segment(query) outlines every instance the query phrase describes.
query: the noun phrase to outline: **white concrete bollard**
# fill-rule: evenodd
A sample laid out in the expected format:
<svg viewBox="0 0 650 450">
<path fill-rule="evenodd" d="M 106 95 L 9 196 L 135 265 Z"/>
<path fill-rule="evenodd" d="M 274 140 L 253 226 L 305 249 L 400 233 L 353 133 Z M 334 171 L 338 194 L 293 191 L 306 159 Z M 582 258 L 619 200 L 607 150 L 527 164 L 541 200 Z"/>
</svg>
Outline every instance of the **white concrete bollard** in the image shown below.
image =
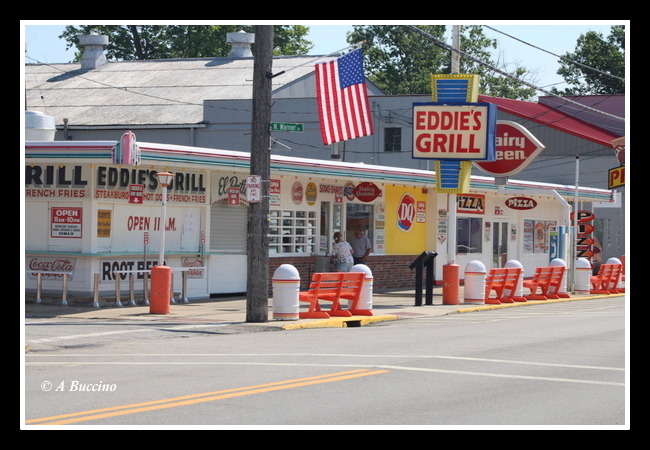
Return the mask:
<svg viewBox="0 0 650 450">
<path fill-rule="evenodd" d="M 518 281 L 513 298 L 514 302 L 527 302 L 523 295 L 523 282 L 524 274 L 523 265 L 519 261 L 515 260 L 509 260 L 504 264 L 504 268 L 517 268 L 521 269 L 521 274 Z"/>
<path fill-rule="evenodd" d="M 273 319 L 278 320 L 299 320 L 299 301 L 300 279 L 299 273 L 295 267 L 289 264 L 283 264 L 278 267 L 274 273 L 272 281 L 273 295 Z"/>
<path fill-rule="evenodd" d="M 590 278 L 592 274 L 592 268 L 590 262 L 585 258 L 577 258 L 575 262 L 575 267 L 574 292 L 580 294 L 589 294 L 591 290 Z"/>
<path fill-rule="evenodd" d="M 351 268 L 350 272 L 363 272 L 365 275 L 360 296 L 357 305 L 357 309 L 353 311 L 351 310 L 352 302 L 348 300 L 348 310 L 350 310 L 352 314 L 359 315 L 372 315 L 373 297 L 373 276 L 369 267 L 364 264 L 357 264 Z"/>
<path fill-rule="evenodd" d="M 485 303 L 485 286 L 487 275 L 487 271 L 484 264 L 480 261 L 474 260 L 468 263 L 465 269 L 464 278 L 464 303 Z"/>
</svg>

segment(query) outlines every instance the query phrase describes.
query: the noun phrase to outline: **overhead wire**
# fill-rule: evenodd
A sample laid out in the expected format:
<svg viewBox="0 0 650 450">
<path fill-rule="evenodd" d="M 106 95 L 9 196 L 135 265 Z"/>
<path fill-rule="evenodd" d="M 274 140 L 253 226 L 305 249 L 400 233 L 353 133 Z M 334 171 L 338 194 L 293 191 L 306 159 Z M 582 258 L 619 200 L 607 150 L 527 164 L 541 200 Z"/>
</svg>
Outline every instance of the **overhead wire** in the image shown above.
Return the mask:
<svg viewBox="0 0 650 450">
<path fill-rule="evenodd" d="M 457 53 L 463 57 L 471 60 L 492 70 L 509 79 L 539 91 L 547 95 L 559 98 L 567 102 L 575 105 L 586 110 L 612 118 L 616 120 L 625 121 L 624 118 L 587 106 L 580 103 L 546 90 L 540 87 L 526 81 L 513 76 L 509 74 L 462 51 L 447 44 L 435 37 L 412 25 L 403 25 L 412 31 L 430 40 L 436 45 L 449 51 Z"/>
<path fill-rule="evenodd" d="M 517 78 L 460 50 L 453 47 L 414 26 L 404 25 L 409 29 L 431 41 L 436 45 L 447 50 L 457 53 L 500 74 L 505 77 L 553 97 L 559 98 L 584 110 L 607 116 L 616 120 L 625 121 L 625 119 L 591 107 L 561 96 L 528 82 Z M 196 103 L 168 98 L 135 91 L 139 87 L 135 86 L 129 88 L 113 86 L 78 74 L 77 76 L 91 82 L 110 88 L 122 90 L 133 94 L 186 105 L 242 111 L 248 111 L 248 109 L 229 108 L 200 103 Z M 412 120 L 408 117 L 391 110 L 390 122 L 386 122 L 380 111 L 376 112 L 378 120 L 387 123 L 398 123 L 405 126 L 412 125 Z M 323 56 L 319 56 L 287 70 L 292 70 L 324 57 L 337 55 L 349 49 L 359 48 L 364 42 L 360 42 Z M 576 64 L 584 65 L 559 56 L 528 43 L 525 44 Z M 52 64 L 43 63 L 33 58 L 25 56 L 31 60 L 48 66 L 65 74 L 65 72 Z M 491 27 L 485 26 L 490 29 L 517 40 L 522 41 L 499 31 Z M 539 115 L 547 114 L 556 107 Z M 320 148 L 312 145 L 302 144 L 314 148 Z M 287 71 L 283 71 L 272 76 L 279 75 Z M 619 78 L 601 71 L 603 74 Z"/>
<path fill-rule="evenodd" d="M 581 66 L 590 70 L 619 80 L 624 81 L 624 78 L 619 77 L 610 73 L 602 71 L 602 70 L 588 66 L 579 62 L 572 60 L 566 57 L 561 56 L 539 47 L 524 41 L 487 25 L 481 25 L 484 27 L 518 41 L 524 44 L 551 55 L 559 58 L 570 63 Z"/>
</svg>

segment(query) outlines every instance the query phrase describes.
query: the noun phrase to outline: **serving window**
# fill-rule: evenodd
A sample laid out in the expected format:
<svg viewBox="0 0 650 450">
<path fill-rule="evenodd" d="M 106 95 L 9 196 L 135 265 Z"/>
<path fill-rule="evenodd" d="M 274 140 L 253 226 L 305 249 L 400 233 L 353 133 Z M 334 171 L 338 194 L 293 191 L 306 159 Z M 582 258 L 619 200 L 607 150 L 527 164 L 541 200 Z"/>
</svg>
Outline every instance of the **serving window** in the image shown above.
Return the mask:
<svg viewBox="0 0 650 450">
<path fill-rule="evenodd" d="M 310 254 L 318 251 L 318 244 L 317 215 L 315 211 L 270 210 L 269 236 L 269 254 L 282 254 L 303 253 Z"/>
</svg>

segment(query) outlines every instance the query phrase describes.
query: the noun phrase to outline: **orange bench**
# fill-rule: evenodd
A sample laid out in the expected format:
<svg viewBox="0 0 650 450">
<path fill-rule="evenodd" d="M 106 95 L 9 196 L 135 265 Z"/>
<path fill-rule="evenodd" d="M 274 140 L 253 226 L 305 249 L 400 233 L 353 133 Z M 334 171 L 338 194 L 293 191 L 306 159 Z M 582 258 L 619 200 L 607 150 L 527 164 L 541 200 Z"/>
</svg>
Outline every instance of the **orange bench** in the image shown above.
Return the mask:
<svg viewBox="0 0 650 450">
<path fill-rule="evenodd" d="M 590 277 L 590 282 L 594 288 L 590 290 L 590 294 L 608 294 L 623 293 L 625 290 L 618 287 L 621 279 L 623 268 L 623 264 L 602 264 L 597 275 Z"/>
<path fill-rule="evenodd" d="M 365 274 L 361 272 L 343 272 L 341 292 L 338 299 L 325 298 L 322 300 L 333 301 L 333 303 L 328 313 L 332 316 L 338 316 L 349 317 L 353 315 L 372 315 L 372 313 L 367 310 L 358 310 L 357 307 L 359 301 L 362 288 L 365 277 Z M 347 310 L 342 310 L 340 303 L 340 300 L 348 300 L 352 302 Z"/>
<path fill-rule="evenodd" d="M 571 297 L 565 293 L 560 293 L 560 290 L 566 268 L 563 266 L 548 266 L 546 267 L 538 267 L 532 279 L 523 281 L 523 287 L 530 289 L 530 295 L 524 295 L 525 300 L 541 300 L 565 298 Z M 541 290 L 540 294 L 536 293 L 538 288 Z"/>
<path fill-rule="evenodd" d="M 361 272 L 334 272 L 330 273 L 314 273 L 308 291 L 299 293 L 299 301 L 311 303 L 307 312 L 299 312 L 299 318 L 329 318 L 332 316 L 339 316 L 348 317 L 352 315 L 352 311 L 358 302 L 362 285 L 365 275 Z M 351 310 L 342 310 L 340 303 L 340 299 L 351 299 L 353 303 Z M 322 311 L 318 300 L 331 301 L 332 305 L 329 311 Z"/>
<path fill-rule="evenodd" d="M 521 274 L 521 268 L 495 268 L 491 269 L 486 278 L 485 291 L 485 303 L 488 304 L 514 303 L 514 297 Z M 496 291 L 496 298 L 489 298 L 492 290 Z"/>
<path fill-rule="evenodd" d="M 624 293 L 625 291 L 626 272 L 625 263 L 625 255 L 622 255 L 620 259 L 621 263 L 621 272 L 617 290 L 620 293 Z"/>
</svg>

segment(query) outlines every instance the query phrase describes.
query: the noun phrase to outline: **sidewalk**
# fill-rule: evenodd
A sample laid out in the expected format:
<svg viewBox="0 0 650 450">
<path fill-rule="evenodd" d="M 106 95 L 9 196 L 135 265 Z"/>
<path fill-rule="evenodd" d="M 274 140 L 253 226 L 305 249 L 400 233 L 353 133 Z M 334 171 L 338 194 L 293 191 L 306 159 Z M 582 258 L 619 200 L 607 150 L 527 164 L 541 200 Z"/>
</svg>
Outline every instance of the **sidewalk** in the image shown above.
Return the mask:
<svg viewBox="0 0 650 450">
<path fill-rule="evenodd" d="M 382 321 L 403 319 L 421 316 L 436 316 L 490 309 L 531 305 L 606 297 L 606 295 L 573 295 L 567 299 L 506 303 L 499 305 L 488 305 L 477 303 L 464 303 L 463 286 L 459 290 L 459 304 L 442 304 L 442 287 L 433 287 L 433 305 L 425 305 L 426 296 L 423 292 L 422 306 L 415 306 L 415 290 L 388 292 L 374 292 L 372 302 L 373 316 L 357 316 L 341 318 L 319 319 L 277 320 L 273 319 L 273 298 L 268 299 L 268 321 L 261 323 L 246 323 L 246 296 L 219 298 L 193 299 L 188 303 L 170 304 L 170 314 L 150 314 L 150 306 L 128 306 L 128 300 L 122 301 L 123 307 L 107 306 L 98 307 L 73 305 L 69 306 L 60 306 L 61 300 L 37 305 L 32 302 L 25 302 L 25 318 L 47 318 L 108 319 L 175 322 L 225 323 L 272 326 L 287 330 L 309 328 L 356 327 Z M 307 303 L 300 305 L 300 311 L 307 311 Z"/>
</svg>

